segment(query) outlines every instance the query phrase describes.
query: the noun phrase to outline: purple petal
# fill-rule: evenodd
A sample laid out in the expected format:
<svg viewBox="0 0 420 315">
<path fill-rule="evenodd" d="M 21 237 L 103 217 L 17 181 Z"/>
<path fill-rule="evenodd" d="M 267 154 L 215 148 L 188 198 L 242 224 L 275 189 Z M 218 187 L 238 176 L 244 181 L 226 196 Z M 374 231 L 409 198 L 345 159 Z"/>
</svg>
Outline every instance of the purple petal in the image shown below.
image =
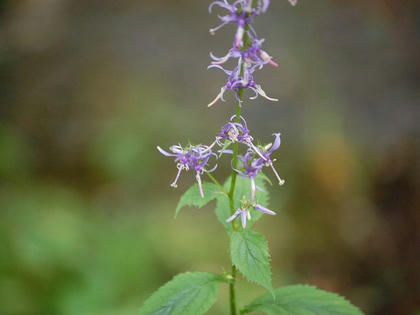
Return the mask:
<svg viewBox="0 0 420 315">
<path fill-rule="evenodd" d="M 226 9 L 230 11 L 232 10 L 230 5 L 225 2 L 219 1 L 215 1 L 211 3 L 208 9 L 210 14 L 212 12 L 213 6 L 217 5 L 218 6 Z"/>
<path fill-rule="evenodd" d="M 277 149 L 278 149 L 281 143 L 281 137 L 280 139 L 281 134 L 279 133 L 274 133 L 273 135 L 276 137 L 274 142 L 270 149 L 269 148 L 268 153 L 271 153 Z"/>
<path fill-rule="evenodd" d="M 241 217 L 242 227 L 245 228 L 246 228 L 247 218 L 247 211 L 243 210 L 241 212 Z"/>
<path fill-rule="evenodd" d="M 230 222 L 234 220 L 241 212 L 242 211 L 238 209 L 233 215 L 226 220 L 226 222 Z"/>
<path fill-rule="evenodd" d="M 160 147 L 158 145 L 157 148 L 159 151 L 161 153 L 166 156 L 170 157 L 171 156 L 176 156 L 176 154 L 172 154 L 167 152 Z"/>
<path fill-rule="evenodd" d="M 221 153 L 228 154 L 233 154 L 233 150 L 229 149 L 224 149 L 226 150 L 220 150 L 217 152 Z"/>
<path fill-rule="evenodd" d="M 255 209 L 259 211 L 260 212 L 271 215 L 275 215 L 276 214 L 275 212 L 264 207 L 258 204 L 255 207 Z"/>
</svg>

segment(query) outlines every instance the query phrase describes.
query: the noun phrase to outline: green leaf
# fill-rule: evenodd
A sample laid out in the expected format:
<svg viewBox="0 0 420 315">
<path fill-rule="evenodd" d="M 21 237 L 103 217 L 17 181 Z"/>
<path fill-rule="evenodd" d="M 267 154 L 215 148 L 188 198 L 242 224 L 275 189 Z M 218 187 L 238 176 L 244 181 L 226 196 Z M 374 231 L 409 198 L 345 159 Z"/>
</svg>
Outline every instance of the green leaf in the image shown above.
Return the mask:
<svg viewBox="0 0 420 315">
<path fill-rule="evenodd" d="M 202 185 L 204 194 L 204 198 L 201 197 L 198 185 L 197 183 L 192 186 L 183 194 L 178 203 L 175 213 L 175 218 L 181 209 L 185 206 L 194 206 L 200 208 L 204 206 L 212 200 L 223 194 L 217 186 L 213 183 L 203 182 Z"/>
<path fill-rule="evenodd" d="M 243 274 L 245 278 L 258 284 L 263 286 L 269 290 L 272 290 L 271 280 L 270 257 L 267 242 L 264 236 L 254 231 L 246 229 L 239 232 L 234 231 L 230 233 L 230 249 L 232 262 L 239 270 Z"/>
<path fill-rule="evenodd" d="M 295 285 L 278 288 L 274 290 L 274 299 L 272 294 L 267 294 L 258 298 L 244 308 L 241 313 L 248 313 L 254 311 L 262 311 L 269 315 L 288 315 L 290 314 L 297 315 L 359 315 L 363 314 L 359 309 L 351 304 L 344 298 L 334 293 L 317 289 L 316 287 L 305 285 Z"/>
<path fill-rule="evenodd" d="M 157 290 L 150 298 L 146 300 L 140 311 L 139 315 L 197 315 L 205 313 L 213 305 L 217 298 L 218 284 L 225 280 L 221 277 L 214 274 L 203 272 L 187 272 L 176 276 L 170 281 Z"/>
<path fill-rule="evenodd" d="M 251 186 L 250 179 L 237 176 L 234 196 L 235 202 L 235 209 L 239 208 L 241 204 L 240 202 L 242 198 L 242 196 L 246 196 L 247 200 L 251 200 Z M 217 199 L 216 214 L 220 222 L 230 231 L 232 230 L 231 224 L 225 221 L 231 216 L 229 202 L 228 196 L 220 194 Z M 264 191 L 257 190 L 255 198 L 256 202 L 260 204 L 265 207 L 268 207 L 269 201 L 269 195 L 266 189 L 266 183 L 265 185 L 266 178 L 264 174 L 259 174 L 256 178 L 256 185 Z M 251 218 L 247 224 L 247 228 L 252 226 L 263 214 L 257 211 L 252 211 Z M 226 181 L 224 185 L 225 188 L 228 192 L 230 190 L 231 176 Z"/>
</svg>

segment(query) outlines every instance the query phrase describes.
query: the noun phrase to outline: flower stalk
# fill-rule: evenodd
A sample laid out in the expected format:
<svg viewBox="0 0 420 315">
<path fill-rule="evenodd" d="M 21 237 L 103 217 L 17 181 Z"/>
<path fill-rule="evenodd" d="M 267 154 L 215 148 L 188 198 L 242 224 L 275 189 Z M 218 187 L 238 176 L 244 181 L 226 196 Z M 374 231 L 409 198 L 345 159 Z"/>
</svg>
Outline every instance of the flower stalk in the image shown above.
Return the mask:
<svg viewBox="0 0 420 315">
<path fill-rule="evenodd" d="M 234 142 L 233 147 L 232 172 L 231 179 L 231 184 L 228 196 L 229 200 L 230 212 L 233 216 L 235 212 L 234 195 L 236 183 L 237 173 L 235 170 L 237 168 L 238 160 L 238 142 Z M 229 284 L 230 299 L 230 311 L 231 315 L 237 315 L 235 286 L 236 282 L 236 272 L 237 274 L 236 266 L 232 263 L 232 279 Z M 238 88 L 238 102 L 236 106 L 236 113 L 235 122 L 238 123 L 240 122 L 241 112 L 241 104 L 243 96 L 243 88 Z M 248 32 L 249 28 L 248 24 L 245 24 L 244 27 L 243 43 L 245 48 L 248 44 Z M 243 59 L 240 66 L 240 76 L 243 76 L 244 70 L 245 65 Z M 234 231 L 238 231 L 238 224 L 234 219 L 231 224 Z M 252 6 L 252 0 L 250 2 Z"/>
</svg>

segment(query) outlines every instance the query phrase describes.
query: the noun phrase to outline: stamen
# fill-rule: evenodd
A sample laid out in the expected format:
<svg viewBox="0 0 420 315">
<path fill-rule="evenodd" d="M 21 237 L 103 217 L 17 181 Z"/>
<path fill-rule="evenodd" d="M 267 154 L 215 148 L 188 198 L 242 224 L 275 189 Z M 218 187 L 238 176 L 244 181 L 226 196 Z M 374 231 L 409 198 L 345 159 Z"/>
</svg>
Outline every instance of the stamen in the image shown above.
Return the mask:
<svg viewBox="0 0 420 315">
<path fill-rule="evenodd" d="M 177 166 L 178 168 L 178 172 L 174 181 L 170 186 L 176 188 L 177 188 L 177 182 L 179 178 L 180 174 L 184 167 L 182 167 L 184 166 L 179 164 Z"/>
<path fill-rule="evenodd" d="M 285 180 L 281 179 L 274 167 L 272 162 L 270 163 L 269 164 L 273 171 L 279 182 L 279 184 L 280 186 L 284 184 L 285 182 Z"/>
<path fill-rule="evenodd" d="M 267 161 L 267 159 L 260 151 L 252 142 L 249 142 L 249 144 L 254 151 L 265 161 Z"/>
<path fill-rule="evenodd" d="M 256 188 L 255 179 L 253 178 L 251 178 L 251 201 L 254 201 L 255 200 L 255 196 Z"/>
<path fill-rule="evenodd" d="M 227 24 L 228 24 L 227 22 L 223 22 L 223 23 L 216 27 L 209 29 L 209 33 L 212 35 L 215 35 L 216 31 L 218 30 Z"/>
<path fill-rule="evenodd" d="M 196 179 L 198 183 L 200 194 L 203 199 L 204 197 L 203 189 L 202 187 L 201 178 L 198 172 L 197 171 L 196 178 Z"/>
</svg>

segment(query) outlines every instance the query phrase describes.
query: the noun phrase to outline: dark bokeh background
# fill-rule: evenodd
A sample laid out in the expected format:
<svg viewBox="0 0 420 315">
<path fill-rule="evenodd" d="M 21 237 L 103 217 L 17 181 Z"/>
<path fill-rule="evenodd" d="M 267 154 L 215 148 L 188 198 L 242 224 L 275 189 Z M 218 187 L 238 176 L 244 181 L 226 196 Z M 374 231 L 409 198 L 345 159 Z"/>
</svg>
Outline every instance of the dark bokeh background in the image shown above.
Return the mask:
<svg viewBox="0 0 420 315">
<path fill-rule="evenodd" d="M 179 190 L 168 187 L 175 174 L 173 162 L 158 153 L 154 146 L 190 141 L 208 143 L 234 110 L 233 97 L 209 110 L 206 105 L 217 93 L 225 78 L 217 71 L 206 71 L 210 51 L 222 56 L 231 44 L 234 28 L 228 27 L 212 38 L 207 30 L 217 23 L 216 16 L 207 14 L 208 1 L 70 0 L 2 0 L 0 8 L 0 315 L 37 314 L 133 314 L 149 294 L 177 273 L 189 270 L 220 272 L 229 266 L 226 237 L 211 208 L 185 210 L 175 221 L 172 216 L 179 196 L 194 181 L 191 174 L 183 176 Z M 265 47 L 281 66 L 277 69 L 266 68 L 256 76 L 268 94 L 281 99 L 277 104 L 263 101 L 246 102 L 243 109 L 254 136 L 270 142 L 272 132 L 282 132 L 283 143 L 277 155 L 277 168 L 286 181 L 285 187 L 271 187 L 271 208 L 278 211 L 277 217 L 261 219 L 255 228 L 267 235 L 271 247 L 274 284 L 308 283 L 343 294 L 368 314 L 413 314 L 419 307 L 420 148 L 419 143 L 420 6 L 417 1 L 315 1 L 303 0 L 293 9 L 286 0 L 273 0 L 270 11 L 255 22 L 260 35 L 267 38 Z M 241 280 L 238 297 L 241 305 L 264 291 Z M 222 287 L 219 301 L 209 314 L 227 314 L 227 289 Z M 215 173 L 220 178 L 226 176 L 229 169 L 221 167 Z"/>
</svg>

